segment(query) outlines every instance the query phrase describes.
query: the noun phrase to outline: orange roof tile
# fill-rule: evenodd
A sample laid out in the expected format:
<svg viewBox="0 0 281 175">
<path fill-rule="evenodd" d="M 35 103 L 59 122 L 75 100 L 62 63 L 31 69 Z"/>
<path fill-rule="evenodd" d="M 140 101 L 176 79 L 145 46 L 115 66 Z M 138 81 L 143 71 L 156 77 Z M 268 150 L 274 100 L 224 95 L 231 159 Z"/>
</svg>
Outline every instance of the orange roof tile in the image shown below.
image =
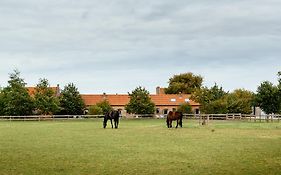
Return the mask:
<svg viewBox="0 0 281 175">
<path fill-rule="evenodd" d="M 30 96 L 34 96 L 36 89 L 36 87 L 26 87 Z M 57 90 L 58 92 L 58 87 L 50 87 L 56 95 L 58 93 Z"/>
<path fill-rule="evenodd" d="M 97 95 L 92 94 L 84 95 L 85 94 L 81 95 L 81 96 L 87 106 L 94 105 L 97 103 L 104 101 L 102 100 L 106 100 L 113 106 L 122 106 L 126 105 L 129 101 L 129 95 L 101 95 L 95 94 Z"/>
<path fill-rule="evenodd" d="M 199 106 L 199 103 L 193 102 L 195 101 L 190 100 L 190 94 L 160 94 L 158 95 L 150 95 L 150 96 L 152 100 L 157 106 L 162 106 L 160 105 L 167 106 L 175 106 L 179 105 L 188 101 L 189 102 L 191 106 Z"/>
<path fill-rule="evenodd" d="M 150 96 L 152 100 L 156 105 L 157 106 L 177 106 L 189 100 L 189 103 L 193 106 L 199 106 L 199 103 L 197 103 L 191 100 L 188 99 L 190 99 L 190 95 L 188 94 L 178 94 L 180 95 L 174 94 L 161 94 L 159 95 L 150 95 Z M 90 94 L 84 95 L 86 94 L 81 94 L 82 98 L 87 106 L 93 105 L 104 100 L 108 100 L 111 105 L 114 106 L 124 106 L 128 103 L 130 99 L 129 95 L 114 95 L 110 94 L 108 95 Z"/>
</svg>

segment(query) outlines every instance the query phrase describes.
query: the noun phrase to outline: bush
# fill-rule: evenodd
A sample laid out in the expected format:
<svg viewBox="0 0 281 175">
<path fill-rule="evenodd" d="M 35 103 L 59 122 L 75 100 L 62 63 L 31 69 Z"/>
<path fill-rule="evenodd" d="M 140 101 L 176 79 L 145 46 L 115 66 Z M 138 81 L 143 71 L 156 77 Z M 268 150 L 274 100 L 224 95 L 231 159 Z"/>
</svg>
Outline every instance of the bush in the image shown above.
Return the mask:
<svg viewBox="0 0 281 175">
<path fill-rule="evenodd" d="M 102 101 L 96 104 L 96 106 L 102 109 L 102 114 L 104 114 L 112 110 L 113 110 L 113 109 L 110 104 L 107 100 L 103 100 L 105 101 Z"/>
<path fill-rule="evenodd" d="M 89 111 L 88 114 L 91 115 L 102 115 L 103 113 L 103 112 L 102 108 L 96 105 L 91 106 L 89 107 Z"/>
<path fill-rule="evenodd" d="M 192 108 L 190 104 L 188 103 L 184 103 L 182 104 L 178 107 L 177 111 L 181 112 L 185 114 L 192 114 Z"/>
</svg>

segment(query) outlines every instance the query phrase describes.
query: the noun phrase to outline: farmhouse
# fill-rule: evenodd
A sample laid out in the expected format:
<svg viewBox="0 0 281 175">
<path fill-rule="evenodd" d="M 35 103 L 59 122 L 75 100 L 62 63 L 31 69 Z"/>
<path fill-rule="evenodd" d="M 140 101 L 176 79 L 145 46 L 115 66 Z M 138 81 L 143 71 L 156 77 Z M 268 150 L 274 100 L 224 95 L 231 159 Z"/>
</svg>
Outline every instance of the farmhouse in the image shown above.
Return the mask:
<svg viewBox="0 0 281 175">
<path fill-rule="evenodd" d="M 194 113 L 199 113 L 199 103 L 193 102 L 195 101 L 190 100 L 190 94 L 165 94 L 164 92 L 164 88 L 157 87 L 156 90 L 156 94 L 151 94 L 150 96 L 152 101 L 155 103 L 156 107 L 156 114 L 160 115 L 167 114 L 169 110 L 170 111 L 171 111 L 175 110 L 178 106 L 182 104 L 182 103 L 189 102 L 193 109 Z M 129 95 L 125 94 L 107 94 L 103 93 L 105 94 L 81 94 L 82 98 L 84 101 L 87 107 L 94 105 L 104 100 L 107 100 L 111 105 L 114 109 L 119 109 L 122 111 L 122 115 L 126 115 L 125 105 L 128 104 L 128 103 L 130 99 Z"/>
<path fill-rule="evenodd" d="M 200 104 L 190 100 L 190 94 L 165 94 L 164 89 L 164 88 L 157 87 L 156 90 L 156 94 L 151 94 L 150 96 L 152 101 L 155 103 L 156 107 L 156 112 L 154 112 L 158 115 L 163 115 L 168 113 L 168 111 L 172 111 L 176 109 L 177 109 L 177 107 L 183 103 L 188 102 L 192 107 L 193 112 L 195 113 L 199 113 L 199 108 Z M 103 93 L 105 94 L 81 94 L 81 96 L 85 103 L 87 108 L 88 107 L 94 105 L 105 100 L 107 100 L 111 105 L 114 109 L 120 109 L 122 113 L 122 115 L 127 115 L 127 113 L 125 109 L 125 105 L 129 102 L 130 98 L 128 94 L 109 94 Z M 59 85 L 58 85 L 54 87 L 50 87 L 54 92 L 55 95 L 58 96 L 60 95 L 60 89 Z M 28 91 L 31 96 L 34 96 L 35 91 L 35 87 L 27 87 Z"/>
<path fill-rule="evenodd" d="M 56 96 L 59 96 L 60 94 L 60 90 L 59 83 L 58 85 L 53 87 L 49 87 L 51 90 L 52 88 L 52 90 Z M 28 92 L 30 96 L 34 96 L 36 89 L 36 87 L 27 87 Z"/>
</svg>

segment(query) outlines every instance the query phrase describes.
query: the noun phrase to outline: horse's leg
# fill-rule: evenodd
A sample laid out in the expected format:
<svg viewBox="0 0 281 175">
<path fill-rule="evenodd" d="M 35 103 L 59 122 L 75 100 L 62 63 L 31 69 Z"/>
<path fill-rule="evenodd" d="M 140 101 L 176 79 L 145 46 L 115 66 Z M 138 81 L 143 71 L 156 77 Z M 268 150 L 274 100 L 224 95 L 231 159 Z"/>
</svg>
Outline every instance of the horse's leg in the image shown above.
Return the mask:
<svg viewBox="0 0 281 175">
<path fill-rule="evenodd" d="M 177 122 L 176 128 L 178 128 L 179 120 L 178 119 L 176 120 Z"/>
<path fill-rule="evenodd" d="M 112 119 L 110 119 L 112 127 L 113 129 L 113 126 Z"/>
<path fill-rule="evenodd" d="M 170 126 L 169 125 L 169 121 L 167 117 L 166 122 L 168 129 Z"/>
<path fill-rule="evenodd" d="M 119 118 L 117 118 L 116 121 L 116 130 L 118 128 L 119 122 Z"/>
<path fill-rule="evenodd" d="M 179 122 L 180 126 L 181 128 L 182 126 L 182 119 L 181 117 Z"/>
<path fill-rule="evenodd" d="M 107 119 L 108 118 L 104 117 L 103 127 L 106 128 L 107 124 Z"/>
<path fill-rule="evenodd" d="M 119 119 L 114 119 L 115 130 L 116 129 L 118 128 L 118 121 L 117 120 Z"/>
</svg>

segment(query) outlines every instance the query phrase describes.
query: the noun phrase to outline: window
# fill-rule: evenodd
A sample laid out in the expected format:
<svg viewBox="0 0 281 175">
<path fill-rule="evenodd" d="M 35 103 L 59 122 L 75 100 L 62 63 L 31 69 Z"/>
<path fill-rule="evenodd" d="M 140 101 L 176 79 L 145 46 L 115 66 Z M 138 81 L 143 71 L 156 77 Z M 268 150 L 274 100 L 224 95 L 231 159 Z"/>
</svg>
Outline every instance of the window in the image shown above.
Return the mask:
<svg viewBox="0 0 281 175">
<path fill-rule="evenodd" d="M 156 114 L 159 114 L 160 113 L 160 109 L 158 108 L 156 108 Z"/>
<path fill-rule="evenodd" d="M 189 102 L 190 100 L 191 99 L 187 98 L 186 97 L 185 102 Z"/>
<path fill-rule="evenodd" d="M 176 99 L 172 98 L 174 99 L 171 99 L 171 102 L 176 102 Z"/>
</svg>

